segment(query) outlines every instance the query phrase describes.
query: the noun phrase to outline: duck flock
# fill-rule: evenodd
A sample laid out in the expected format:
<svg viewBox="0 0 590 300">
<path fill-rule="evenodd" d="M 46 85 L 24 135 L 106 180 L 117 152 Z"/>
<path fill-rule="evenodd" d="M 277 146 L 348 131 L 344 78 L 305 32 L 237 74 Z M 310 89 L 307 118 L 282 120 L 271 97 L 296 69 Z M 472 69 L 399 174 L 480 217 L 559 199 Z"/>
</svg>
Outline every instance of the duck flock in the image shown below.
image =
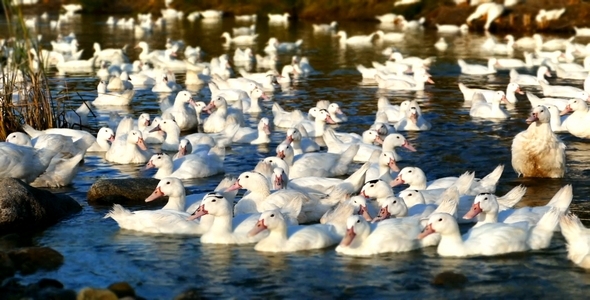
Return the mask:
<svg viewBox="0 0 590 300">
<path fill-rule="evenodd" d="M 161 209 L 132 211 L 117 204 L 106 215 L 122 228 L 142 232 L 200 236 L 201 243 L 222 244 L 251 244 L 259 252 L 289 252 L 333 247 L 342 255 L 365 256 L 389 252 L 404 252 L 435 245 L 438 255 L 456 257 L 489 256 L 548 248 L 555 231 L 561 231 L 568 243 L 568 258 L 581 267 L 590 268 L 590 233 L 569 210 L 573 195 L 571 184 L 561 188 L 545 206 L 515 208 L 527 190 L 519 185 L 501 197 L 494 193 L 505 167 L 501 165 L 480 179 L 471 172 L 430 181 L 419 167 L 410 166 L 400 169 L 396 163 L 403 159 L 396 150 L 418 151 L 405 137 L 403 132 L 434 130 L 414 98 L 394 104 L 382 96 L 376 103 L 374 124 L 361 133 L 338 132 L 328 125 L 349 121 L 339 104 L 323 100 L 306 112 L 285 110 L 278 102 L 271 103 L 267 94 L 288 86 L 293 80 L 318 74 L 307 58 L 295 54 L 304 46 L 302 40 L 286 42 L 271 37 L 261 55 L 248 48 L 257 40 L 256 25 L 247 25 L 222 34 L 223 46 L 238 45 L 233 55 L 224 54 L 205 63 L 202 49 L 168 39 L 166 49 L 151 50 L 146 42 L 139 42 L 136 47 L 141 50 L 137 61 L 129 62 L 126 49 L 103 49 L 95 43 L 93 58 L 80 61 L 75 34 L 52 42 L 53 50 L 34 51 L 34 59 L 65 74 L 94 73 L 100 78 L 94 100 L 65 116 L 68 125 L 88 125 L 89 109 L 132 105 L 136 90 L 147 90 L 162 96 L 161 114 L 153 118 L 148 114 L 118 119 L 116 115 L 94 136 L 86 131 L 70 128 L 37 130 L 25 124 L 22 132 L 11 133 L 0 147 L 2 154 L 0 176 L 15 177 L 38 187 L 57 187 L 70 185 L 85 154 L 100 155 L 111 164 L 138 164 L 158 170 L 153 177 L 161 180 L 146 202 L 166 196 L 169 202 Z M 508 34 L 503 45 L 490 36 L 480 49 L 493 57 L 486 66 L 458 59 L 462 75 L 475 76 L 494 74 L 500 69 L 510 69 L 510 82 L 502 92 L 458 83 L 473 118 L 501 121 L 509 117 L 523 86 L 541 86 L 544 98 L 526 93 L 532 107 L 527 129 L 513 137 L 511 164 L 517 174 L 527 177 L 564 178 L 566 168 L 565 145 L 555 132 L 565 132 L 588 139 L 587 117 L 590 86 L 587 67 L 574 63 L 586 48 L 570 39 L 544 41 L 541 36 L 530 37 L 529 44 Z M 364 79 L 384 91 L 422 91 L 434 83 L 428 69 L 436 59 L 405 56 L 392 46 L 383 51 L 387 60 L 356 68 Z M 272 126 L 285 129 L 284 141 L 277 146 L 275 155 L 264 158 L 250 171 L 223 179 L 215 190 L 203 195 L 186 195 L 183 180 L 223 174 L 226 149 L 236 144 L 269 145 Z M 423 30 L 424 19 L 407 21 L 401 16 L 389 14 L 376 17 L 392 31 L 350 36 L 335 23 L 313 25 L 314 33 L 334 36 L 341 48 L 371 47 L 380 42 L 394 45 L 416 30 Z M 139 35 L 155 30 L 160 25 L 185 15 L 169 7 L 162 11 L 163 19 L 154 22 L 151 15 L 139 15 L 136 21 L 108 19 L 106 26 L 130 26 Z M 223 11 L 206 11 L 187 14 L 188 21 L 222 22 Z M 549 85 L 544 76 L 586 80 L 583 87 Z M 470 27 L 439 23 L 439 32 L 458 36 Z M 272 105 L 272 117 L 260 117 L 254 128 L 247 126 L 246 117 L 256 115 Z M 290 15 L 268 15 L 270 25 L 289 26 Z M 209 90 L 207 101 L 196 101 L 193 91 Z M 440 51 L 453 50 L 443 37 L 435 47 Z M 242 22 L 256 22 L 256 15 L 235 16 Z M 475 224 L 467 233 L 460 233 L 459 224 Z M 525 61 L 509 56 L 525 49 Z M 289 62 L 279 70 L 280 57 L 290 57 Z M 409 187 L 396 195 L 392 187 L 401 185 Z M 185 73 L 185 82 L 175 82 L 177 73 Z M 239 190 L 248 191 L 240 198 L 236 197 Z M 266 71 L 255 74 L 253 66 Z"/>
</svg>

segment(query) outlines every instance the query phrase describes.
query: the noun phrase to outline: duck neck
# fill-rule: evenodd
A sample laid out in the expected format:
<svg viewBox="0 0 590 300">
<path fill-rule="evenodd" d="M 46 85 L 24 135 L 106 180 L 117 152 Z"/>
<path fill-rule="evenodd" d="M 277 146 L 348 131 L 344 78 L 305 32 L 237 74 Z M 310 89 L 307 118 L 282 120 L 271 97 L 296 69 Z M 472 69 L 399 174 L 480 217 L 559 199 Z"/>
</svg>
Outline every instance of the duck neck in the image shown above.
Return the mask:
<svg viewBox="0 0 590 300">
<path fill-rule="evenodd" d="M 185 206 L 186 200 L 184 192 L 179 196 L 170 196 L 168 201 L 167 203 L 162 209 L 172 210 L 179 211 L 183 211 L 185 210 Z"/>
<path fill-rule="evenodd" d="M 166 149 L 175 148 L 177 148 L 180 142 L 180 128 L 176 126 L 173 127 L 175 128 L 169 128 L 165 131 L 166 135 L 165 139 L 162 146 Z"/>
<path fill-rule="evenodd" d="M 315 135 L 316 137 L 320 137 L 323 136 L 325 129 L 326 124 L 325 120 L 320 118 L 316 118 L 315 121 Z"/>
<path fill-rule="evenodd" d="M 233 223 L 232 225 L 233 219 L 231 213 L 225 213 L 220 215 L 216 215 L 213 221 L 213 223 L 210 229 L 210 232 L 223 233 L 227 234 L 228 233 L 232 233 L 233 231 Z"/>
<path fill-rule="evenodd" d="M 171 160 L 172 159 L 164 159 L 162 164 L 158 169 L 158 170 L 154 176 L 154 178 L 160 178 L 160 179 L 171 175 L 173 172 L 173 164 Z"/>
<path fill-rule="evenodd" d="M 417 179 L 411 182 L 405 182 L 407 183 L 411 186 L 408 187 L 408 189 L 419 190 L 425 190 L 427 187 L 427 182 L 425 177 L 421 176 L 420 175 Z"/>
<path fill-rule="evenodd" d="M 497 223 L 498 221 L 498 214 L 496 211 L 492 211 L 488 212 L 482 211 L 477 217 L 478 222 L 476 223 L 478 224 Z"/>
<path fill-rule="evenodd" d="M 269 227 L 269 232 L 268 239 L 271 239 L 282 244 L 288 240 L 287 233 L 287 226 L 283 221 L 278 227 L 270 229 Z"/>
<path fill-rule="evenodd" d="M 452 232 L 442 235 L 441 233 L 441 239 L 437 248 L 437 252 L 445 256 L 465 256 L 466 252 L 463 239 L 458 228 Z"/>
<path fill-rule="evenodd" d="M 104 151 L 108 151 L 110 149 L 110 145 L 108 141 L 109 140 L 101 139 L 96 139 L 96 144 Z"/>
<path fill-rule="evenodd" d="M 301 140 L 293 140 L 291 143 L 291 144 L 293 151 L 294 155 L 299 155 L 303 154 L 303 151 L 301 145 Z"/>
</svg>

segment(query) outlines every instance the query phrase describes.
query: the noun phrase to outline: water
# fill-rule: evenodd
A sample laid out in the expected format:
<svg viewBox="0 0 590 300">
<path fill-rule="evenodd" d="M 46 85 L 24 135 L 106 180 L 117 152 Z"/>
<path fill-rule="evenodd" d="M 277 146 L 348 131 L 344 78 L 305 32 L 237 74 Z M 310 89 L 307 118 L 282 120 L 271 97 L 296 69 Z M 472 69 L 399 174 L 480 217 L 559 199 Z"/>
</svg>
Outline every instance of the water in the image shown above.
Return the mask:
<svg viewBox="0 0 590 300">
<path fill-rule="evenodd" d="M 568 260 L 563 237 L 558 233 L 547 250 L 489 258 L 453 259 L 439 257 L 434 248 L 398 254 L 387 254 L 366 258 L 354 258 L 337 255 L 333 249 L 287 254 L 263 254 L 255 252 L 251 246 L 204 246 L 195 237 L 150 235 L 120 230 L 114 220 L 102 218 L 110 207 L 95 207 L 87 205 L 85 193 L 97 178 L 147 177 L 153 174 L 140 171 L 142 165 L 112 166 L 101 157 L 89 156 L 71 187 L 58 190 L 73 196 L 83 205 L 82 212 L 34 236 L 36 244 L 54 248 L 65 255 L 65 264 L 58 270 L 23 277 L 23 282 L 33 282 L 44 277 L 56 278 L 70 288 L 78 290 L 86 286 L 104 287 L 116 281 L 126 281 L 136 288 L 138 294 L 149 299 L 169 299 L 188 288 L 196 288 L 205 296 L 276 298 L 385 298 L 393 295 L 406 298 L 530 298 L 583 297 L 590 282 L 590 276 Z M 470 86 L 504 89 L 508 81 L 507 70 L 493 76 L 475 77 L 461 76 L 456 62 L 457 58 L 479 59 L 481 63 L 486 55 L 478 51 L 484 35 L 451 36 L 454 46 L 441 55 L 431 46 L 439 38 L 432 32 L 407 34 L 406 41 L 395 46 L 405 55 L 438 56 L 430 71 L 436 84 L 421 92 L 401 92 L 379 91 L 374 83 L 363 82 L 355 64 L 370 66 L 371 61 L 384 61 L 381 51 L 388 45 L 377 45 L 371 48 L 341 50 L 335 37 L 314 34 L 310 22 L 300 21 L 288 27 L 269 27 L 263 19 L 257 23 L 258 43 L 253 50 L 260 54 L 269 36 L 276 36 L 281 42 L 303 38 L 302 55 L 308 56 L 311 63 L 322 74 L 299 80 L 271 97 L 288 110 L 299 108 L 305 111 L 321 99 L 339 102 L 349 116 L 350 122 L 339 126 L 336 130 L 360 132 L 373 123 L 377 97 L 385 95 L 395 103 L 414 98 L 419 100 L 423 113 L 433 126 L 431 131 L 404 133 L 418 150 L 415 154 L 402 151 L 405 161 L 399 163 L 400 167 L 415 165 L 421 167 L 430 179 L 458 175 L 468 170 L 482 177 L 500 164 L 506 165 L 497 193 L 502 194 L 521 183 L 529 188 L 521 205 L 544 205 L 564 184 L 573 183 L 575 200 L 571 208 L 585 219 L 585 196 L 589 190 L 588 170 L 590 162 L 587 155 L 590 144 L 566 134 L 562 135 L 567 147 L 568 173 L 565 179 L 518 179 L 510 165 L 510 148 L 513 137 L 528 126 L 524 121 L 531 108 L 526 98 L 521 97 L 509 120 L 497 122 L 475 120 L 470 117 L 456 83 L 463 82 Z M 225 53 L 232 55 L 235 48 L 223 49 L 220 34 L 237 25 L 227 17 L 222 23 L 168 23 L 164 31 L 156 31 L 149 36 L 135 37 L 132 31 L 108 28 L 104 23 L 107 16 L 76 16 L 72 23 L 62 26 L 62 33 L 75 32 L 86 58 L 91 55 L 93 42 L 98 42 L 105 48 L 119 48 L 126 44 L 132 46 L 145 39 L 153 49 L 163 49 L 166 37 L 183 40 L 189 45 L 200 45 L 207 54 L 207 59 Z M 225 160 L 226 172 L 235 176 L 254 167 L 257 161 L 272 154 L 276 146 L 284 137 L 284 130 L 275 128 L 268 148 L 245 145 L 233 146 Z M 70 90 L 71 102 L 78 101 L 74 89 L 86 100 L 93 100 L 98 79 L 90 75 L 52 76 L 53 93 L 67 86 Z M 118 110 L 136 117 L 141 112 L 160 113 L 156 95 L 149 91 L 138 91 L 132 107 Z M 444 271 L 453 271 L 467 275 L 468 283 L 462 290 L 446 290 L 430 285 L 434 275 Z M 186 182 L 191 193 L 210 191 L 223 176 Z M 340 23 L 349 34 L 367 34 L 378 28 L 376 23 Z M 93 125 L 98 126 L 107 123 L 109 111 L 97 109 Z M 54 39 L 56 34 L 43 22 L 39 29 L 45 42 Z M 265 112 L 248 120 L 252 125 L 262 116 L 272 116 L 269 103 L 264 103 Z M 581 85 L 581 82 L 551 79 L 552 83 Z M 208 92 L 200 91 L 195 98 L 207 101 Z M 291 54 L 280 55 L 282 64 L 290 62 Z M 540 94 L 539 88 L 523 88 Z M 132 50 L 132 60 L 139 54 Z M 128 207 L 134 211 L 144 207 Z"/>
</svg>

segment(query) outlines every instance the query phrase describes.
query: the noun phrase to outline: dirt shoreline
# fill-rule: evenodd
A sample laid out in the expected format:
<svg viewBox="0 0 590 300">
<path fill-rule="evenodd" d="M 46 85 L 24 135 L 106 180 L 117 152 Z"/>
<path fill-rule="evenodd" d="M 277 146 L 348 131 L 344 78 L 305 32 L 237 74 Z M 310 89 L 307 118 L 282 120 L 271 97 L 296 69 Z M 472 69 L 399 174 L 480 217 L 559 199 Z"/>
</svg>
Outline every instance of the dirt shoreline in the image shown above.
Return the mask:
<svg viewBox="0 0 590 300">
<path fill-rule="evenodd" d="M 463 4 L 458 6 L 451 0 L 424 0 L 416 4 L 400 6 L 394 6 L 395 0 L 338 0 L 334 1 L 320 0 L 313 1 L 309 0 L 215 0 L 213 1 L 174 1 L 170 7 L 184 11 L 186 15 L 191 12 L 209 9 L 215 9 L 224 11 L 226 17 L 243 14 L 257 14 L 264 17 L 267 13 L 276 13 L 289 12 L 293 19 L 311 20 L 322 22 L 350 20 L 378 22 L 374 16 L 388 13 L 403 14 L 408 20 L 426 17 L 425 28 L 435 28 L 435 24 L 450 24 L 461 25 L 477 7 Z M 508 8 L 504 12 L 491 26 L 490 32 L 549 32 L 574 33 L 574 27 L 590 27 L 590 2 L 586 0 L 526 0 L 525 3 Z M 84 13 L 103 14 L 151 13 L 156 17 L 161 15 L 160 10 L 164 8 L 164 0 L 149 0 L 143 1 L 125 0 L 117 1 L 83 0 Z M 39 4 L 23 7 L 24 13 L 58 12 L 62 2 L 55 0 L 40 0 Z M 535 22 L 535 17 L 540 9 L 558 9 L 566 8 L 565 12 L 559 19 L 542 24 Z M 483 31 L 484 18 L 471 22 L 470 31 Z"/>
</svg>

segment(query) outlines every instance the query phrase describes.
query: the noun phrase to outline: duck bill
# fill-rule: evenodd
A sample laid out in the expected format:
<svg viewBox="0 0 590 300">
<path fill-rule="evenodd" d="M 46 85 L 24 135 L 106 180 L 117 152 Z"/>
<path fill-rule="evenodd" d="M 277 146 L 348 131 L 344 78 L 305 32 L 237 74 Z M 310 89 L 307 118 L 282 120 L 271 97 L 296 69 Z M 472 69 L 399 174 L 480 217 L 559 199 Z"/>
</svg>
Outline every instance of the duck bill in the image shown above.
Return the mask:
<svg viewBox="0 0 590 300">
<path fill-rule="evenodd" d="M 515 92 L 522 95 L 523 94 L 525 93 L 520 89 L 520 87 L 519 87 L 517 88 L 516 88 Z"/>
<path fill-rule="evenodd" d="M 475 217 L 482 212 L 482 210 L 480 206 L 480 203 L 474 203 L 471 208 L 463 217 L 463 219 L 471 219 Z"/>
<path fill-rule="evenodd" d="M 402 178 L 401 176 L 397 176 L 392 182 L 391 180 L 390 186 L 393 187 L 404 184 L 405 182 Z"/>
<path fill-rule="evenodd" d="M 263 128 L 263 130 L 265 134 L 270 135 L 271 133 L 270 129 L 268 124 L 265 124 Z"/>
<path fill-rule="evenodd" d="M 403 147 L 407 149 L 412 152 L 416 152 L 417 150 L 406 140 L 402 146 Z"/>
<path fill-rule="evenodd" d="M 395 160 L 390 158 L 388 165 L 391 170 L 395 172 L 400 172 L 400 170 L 398 166 L 397 165 Z"/>
<path fill-rule="evenodd" d="M 376 144 L 381 145 L 383 144 L 383 140 L 380 135 L 377 135 L 374 141 Z"/>
<path fill-rule="evenodd" d="M 145 151 L 149 149 L 146 146 L 143 138 L 139 138 L 136 144 L 137 144 L 140 149 Z"/>
<path fill-rule="evenodd" d="M 273 188 L 276 190 L 283 189 L 284 187 L 284 182 L 282 176 L 275 176 L 275 177 L 273 181 Z"/>
<path fill-rule="evenodd" d="M 145 169 L 146 170 L 156 167 L 154 166 L 156 165 L 154 165 L 152 160 L 151 160 L 146 164 Z"/>
<path fill-rule="evenodd" d="M 205 208 L 204 203 L 197 208 L 197 209 L 187 220 L 191 221 L 196 219 L 200 218 L 200 217 L 208 214 L 208 212 Z"/>
<path fill-rule="evenodd" d="M 212 102 L 211 102 L 202 110 L 204 111 L 210 114 L 211 114 L 212 110 L 216 107 L 214 103 Z"/>
<path fill-rule="evenodd" d="M 237 180 L 233 185 L 227 188 L 224 192 L 228 192 L 237 190 L 242 189 L 242 187 L 239 183 L 239 180 Z"/>
<path fill-rule="evenodd" d="M 292 135 L 291 135 L 287 136 L 287 137 L 285 141 L 287 145 L 289 145 L 293 142 L 293 138 Z"/>
<path fill-rule="evenodd" d="M 371 221 L 372 219 L 370 215 L 366 206 L 360 206 L 358 213 L 360 215 L 367 221 Z"/>
<path fill-rule="evenodd" d="M 154 191 L 149 197 L 145 199 L 145 202 L 150 202 L 163 196 L 165 196 L 166 195 L 162 192 L 160 187 L 158 185 Z"/>
<path fill-rule="evenodd" d="M 255 236 L 259 233 L 267 229 L 267 227 L 264 223 L 264 219 L 260 220 L 255 224 L 254 228 L 251 229 L 248 234 L 249 237 L 253 237 Z"/>
<path fill-rule="evenodd" d="M 435 231 L 432 227 L 432 224 L 428 224 L 422 231 L 418 236 L 417 239 L 422 239 L 429 235 L 433 233 L 435 233 Z"/>
<path fill-rule="evenodd" d="M 115 135 L 111 135 L 108 140 L 108 141 L 113 142 L 115 141 Z"/>
<path fill-rule="evenodd" d="M 533 114 L 532 116 L 526 119 L 526 123 L 529 124 L 530 124 L 534 122 L 538 121 L 538 119 L 537 114 Z"/>
<path fill-rule="evenodd" d="M 435 84 L 435 83 L 430 76 L 429 78 L 428 76 L 427 81 L 427 82 L 431 84 Z"/>
<path fill-rule="evenodd" d="M 285 153 L 284 151 L 281 151 L 277 152 L 277 157 L 281 159 L 284 159 L 285 157 Z"/>
<path fill-rule="evenodd" d="M 325 120 L 327 124 L 337 124 L 332 118 L 330 115 L 328 115 Z"/>
<path fill-rule="evenodd" d="M 388 205 L 384 207 L 381 207 L 378 215 L 372 221 L 372 222 L 376 222 L 381 221 L 387 219 L 391 217 L 391 215 L 388 210 Z"/>
<path fill-rule="evenodd" d="M 372 197 L 369 197 L 366 193 L 364 189 L 360 192 L 360 195 L 366 198 L 366 199 L 370 199 Z"/>
<path fill-rule="evenodd" d="M 349 246 L 352 242 L 354 239 L 356 235 L 354 231 L 354 228 L 351 228 L 347 229 L 346 233 L 342 240 L 340 244 L 340 246 Z"/>
<path fill-rule="evenodd" d="M 571 105 L 567 105 L 563 111 L 561 111 L 560 115 L 565 115 L 573 111 L 570 106 Z"/>
<path fill-rule="evenodd" d="M 159 124 L 148 132 L 151 132 L 149 133 L 153 132 L 162 131 L 162 130 Z"/>
<path fill-rule="evenodd" d="M 187 155 L 187 151 L 186 146 L 182 146 L 184 147 L 180 147 L 178 153 L 177 158 L 180 158 L 186 155 Z"/>
</svg>

